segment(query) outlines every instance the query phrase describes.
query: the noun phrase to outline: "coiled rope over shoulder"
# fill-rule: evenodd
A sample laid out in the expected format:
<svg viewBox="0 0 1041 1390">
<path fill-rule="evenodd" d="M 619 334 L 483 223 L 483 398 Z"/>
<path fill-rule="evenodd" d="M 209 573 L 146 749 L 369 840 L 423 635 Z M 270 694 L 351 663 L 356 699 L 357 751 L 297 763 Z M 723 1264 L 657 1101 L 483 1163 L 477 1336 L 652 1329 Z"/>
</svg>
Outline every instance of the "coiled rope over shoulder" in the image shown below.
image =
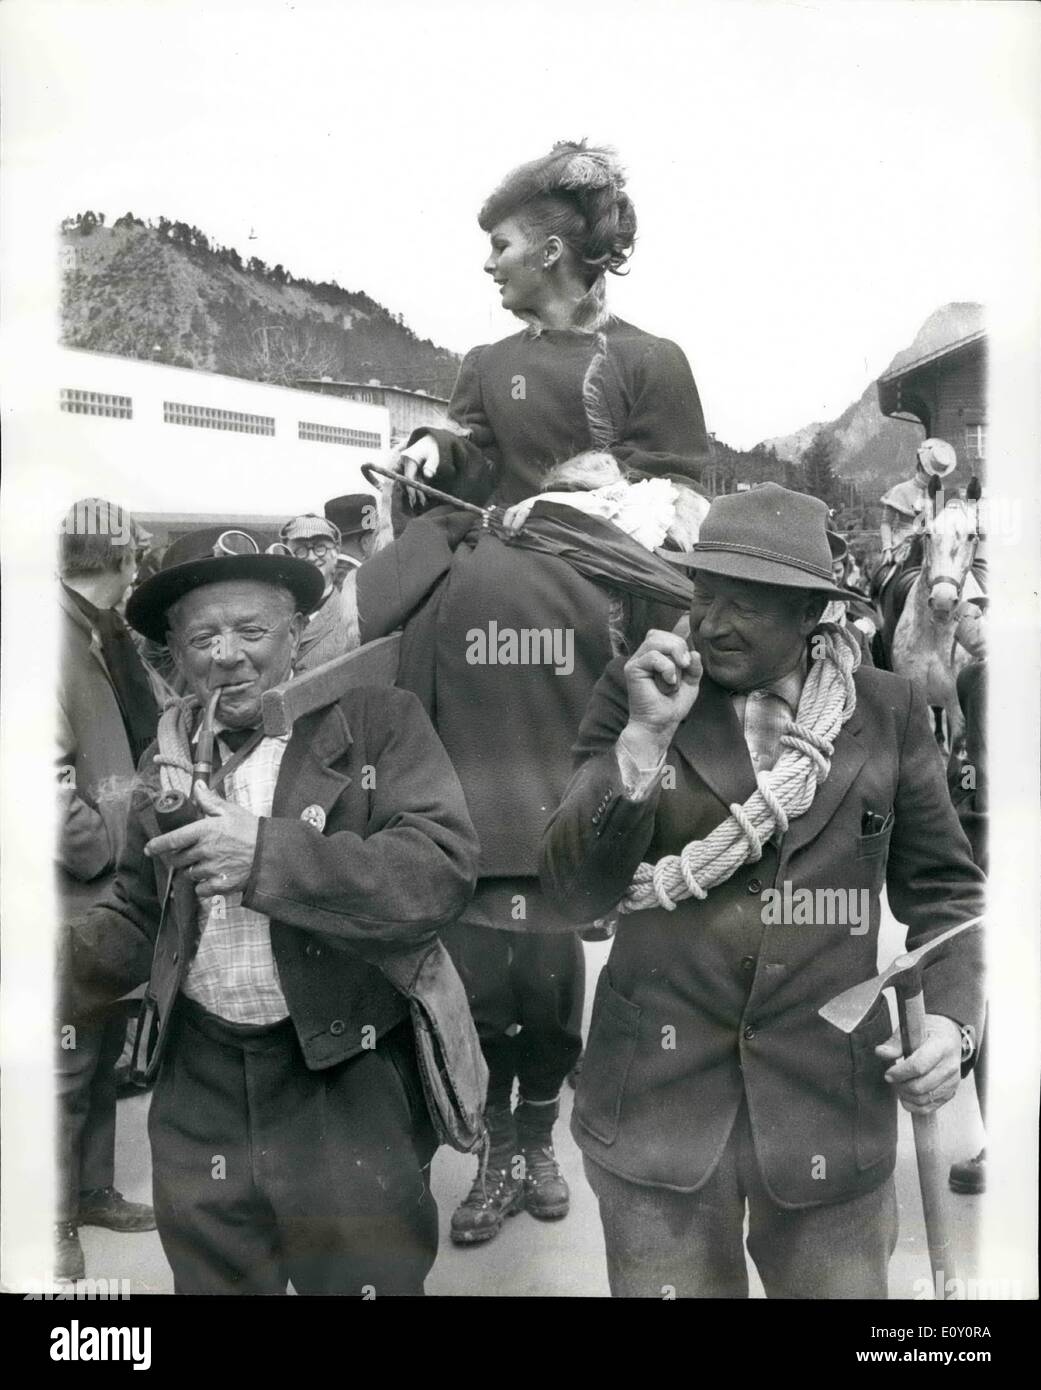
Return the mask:
<svg viewBox="0 0 1041 1390">
<path fill-rule="evenodd" d="M 709 889 L 730 878 L 742 864 L 757 862 L 775 829 L 784 834 L 790 822 L 808 810 L 819 786 L 830 773 L 835 738 L 852 714 L 857 703 L 853 675 L 860 664 L 860 648 L 845 630 L 823 623 L 810 638 L 810 668 L 795 717 L 781 737 L 782 752 L 773 770 L 757 774 L 758 789 L 743 805 L 731 804 L 729 817 L 705 838 L 688 842 L 679 855 L 665 856 L 655 864 L 640 863 L 619 910 L 624 914 L 654 908 L 674 909 L 679 901 L 704 898 Z"/>
<path fill-rule="evenodd" d="M 195 721 L 195 715 L 200 707 L 200 701 L 194 696 L 168 698 L 161 713 L 157 731 L 158 748 L 153 760 L 159 769 L 160 785 L 162 793 L 177 792 L 188 798 L 191 794 L 193 763 L 189 731 Z"/>
</svg>

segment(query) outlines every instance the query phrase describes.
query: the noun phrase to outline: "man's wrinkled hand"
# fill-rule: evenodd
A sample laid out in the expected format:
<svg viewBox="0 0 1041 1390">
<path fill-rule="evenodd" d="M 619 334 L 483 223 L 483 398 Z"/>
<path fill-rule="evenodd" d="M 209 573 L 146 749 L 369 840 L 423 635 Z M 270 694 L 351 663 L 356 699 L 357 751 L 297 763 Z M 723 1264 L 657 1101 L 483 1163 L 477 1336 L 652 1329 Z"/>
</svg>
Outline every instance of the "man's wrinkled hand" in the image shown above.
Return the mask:
<svg viewBox="0 0 1041 1390">
<path fill-rule="evenodd" d="M 152 839 L 144 848 L 149 857 L 161 857 L 175 868 L 185 870 L 195 885 L 196 895 L 202 899 L 239 891 L 245 887 L 252 869 L 259 829 L 259 818 L 243 808 L 222 798 L 199 781 L 195 783 L 194 798 L 204 813 L 203 818 Z"/>
<path fill-rule="evenodd" d="M 700 657 L 675 633 L 651 629 L 638 649 L 624 667 L 628 693 L 630 725 L 667 744 L 675 730 L 691 709 L 697 697 L 703 669 Z"/>
<path fill-rule="evenodd" d="M 901 1104 L 912 1113 L 924 1114 L 938 1110 L 952 1098 L 958 1087 L 961 1071 L 961 1030 L 953 1020 L 945 1016 L 928 1014 L 926 1018 L 925 1038 L 921 1046 L 907 1058 L 903 1058 L 900 1034 L 897 1029 L 886 1042 L 875 1048 L 875 1054 L 883 1060 L 895 1062 L 885 1073 L 886 1082 L 896 1087 Z"/>
</svg>

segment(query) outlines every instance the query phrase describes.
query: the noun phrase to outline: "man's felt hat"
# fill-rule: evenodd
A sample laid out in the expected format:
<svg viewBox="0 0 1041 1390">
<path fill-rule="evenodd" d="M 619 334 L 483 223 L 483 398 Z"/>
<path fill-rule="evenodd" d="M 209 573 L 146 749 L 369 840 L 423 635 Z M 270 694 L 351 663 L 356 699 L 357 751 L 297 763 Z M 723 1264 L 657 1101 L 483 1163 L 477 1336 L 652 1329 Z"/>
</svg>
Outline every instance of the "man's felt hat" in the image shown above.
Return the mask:
<svg viewBox="0 0 1041 1390">
<path fill-rule="evenodd" d="M 372 492 L 371 493 L 347 494 L 327 501 L 324 505 L 325 516 L 337 526 L 342 538 L 373 530 L 373 521 L 379 501 Z"/>
<path fill-rule="evenodd" d="M 126 607 L 126 622 L 146 637 L 161 644 L 167 642 L 168 610 L 178 600 L 199 587 L 229 580 L 254 580 L 286 588 L 293 596 L 300 612 L 307 614 L 319 603 L 325 586 L 324 576 L 314 564 L 288 556 L 265 553 L 255 537 L 250 537 L 257 549 L 256 553 L 226 553 L 220 542 L 223 536 L 241 537 L 250 534 L 231 528 L 217 527 L 192 532 L 178 539 L 167 550 L 160 569 L 131 594 Z"/>
<path fill-rule="evenodd" d="M 822 500 L 766 482 L 747 491 L 716 496 L 704 518 L 697 543 L 682 555 L 668 556 L 673 562 L 706 573 L 768 585 L 813 591 L 832 598 L 849 598 L 849 592 L 836 586 L 832 578 L 833 547 L 827 531 L 828 509 Z"/>
</svg>

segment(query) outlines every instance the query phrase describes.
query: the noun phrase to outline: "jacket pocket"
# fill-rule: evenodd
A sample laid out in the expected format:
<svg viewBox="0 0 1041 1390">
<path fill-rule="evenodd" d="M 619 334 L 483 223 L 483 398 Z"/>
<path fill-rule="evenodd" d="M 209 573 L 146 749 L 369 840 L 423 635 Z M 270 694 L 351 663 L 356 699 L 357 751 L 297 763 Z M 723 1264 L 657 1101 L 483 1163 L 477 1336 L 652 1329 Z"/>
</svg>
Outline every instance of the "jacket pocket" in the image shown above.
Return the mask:
<svg viewBox="0 0 1041 1390">
<path fill-rule="evenodd" d="M 857 859 L 873 858 L 884 853 L 887 849 L 892 836 L 893 822 L 891 815 L 888 825 L 882 830 L 873 834 L 859 836 L 856 841 L 856 855 Z"/>
<path fill-rule="evenodd" d="M 868 1169 L 891 1157 L 895 1151 L 897 1135 L 897 1105 L 893 1090 L 883 1079 L 890 1064 L 875 1056 L 874 1048 L 889 1039 L 893 1030 L 886 999 L 880 998 L 868 1018 L 849 1037 L 853 1071 L 853 1082 L 856 1110 L 854 1124 L 855 1157 L 858 1170 Z"/>
<path fill-rule="evenodd" d="M 598 982 L 589 1038 L 576 1093 L 575 1112 L 583 1127 L 605 1144 L 613 1144 L 618 1133 L 622 1099 L 638 1041 L 639 1020 L 642 1010 L 611 988 L 605 967 Z"/>
</svg>

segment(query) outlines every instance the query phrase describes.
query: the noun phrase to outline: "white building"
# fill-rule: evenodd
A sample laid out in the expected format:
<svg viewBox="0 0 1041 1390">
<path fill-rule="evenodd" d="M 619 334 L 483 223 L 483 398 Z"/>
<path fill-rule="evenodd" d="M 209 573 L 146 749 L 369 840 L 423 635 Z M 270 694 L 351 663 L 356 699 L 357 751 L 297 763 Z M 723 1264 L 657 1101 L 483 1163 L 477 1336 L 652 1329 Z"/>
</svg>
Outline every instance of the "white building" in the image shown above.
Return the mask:
<svg viewBox="0 0 1041 1390">
<path fill-rule="evenodd" d="M 297 383 L 301 387 L 324 394 L 387 406 L 389 416 L 392 444 L 400 448 L 417 427 L 441 428 L 448 424 L 448 400 L 431 394 L 425 391 L 384 384 L 376 380 L 363 383 L 335 381 L 330 378 L 303 379 Z"/>
<path fill-rule="evenodd" d="M 344 493 L 372 491 L 360 474 L 361 464 L 378 461 L 389 445 L 389 414 L 387 406 L 88 351 L 59 347 L 46 375 L 51 379 L 34 424 L 34 452 L 49 472 L 47 492 L 65 505 L 84 496 L 108 497 L 138 514 L 287 517 L 305 511 L 321 512 L 325 500 Z"/>
</svg>

